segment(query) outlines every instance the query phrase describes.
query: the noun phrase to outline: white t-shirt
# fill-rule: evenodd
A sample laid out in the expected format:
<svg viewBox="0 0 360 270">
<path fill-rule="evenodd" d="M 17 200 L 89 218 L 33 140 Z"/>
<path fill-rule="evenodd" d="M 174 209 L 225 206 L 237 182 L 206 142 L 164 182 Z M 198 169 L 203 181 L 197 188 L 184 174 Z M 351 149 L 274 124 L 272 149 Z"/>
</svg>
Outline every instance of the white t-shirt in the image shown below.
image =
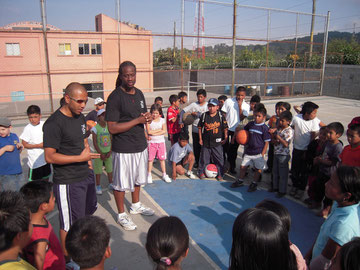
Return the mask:
<svg viewBox="0 0 360 270">
<path fill-rule="evenodd" d="M 307 150 L 307 148 L 310 142 L 311 138 L 311 132 L 316 132 L 320 130 L 320 126 L 319 125 L 321 121 L 316 117 L 312 120 L 307 121 L 303 119 L 303 115 L 301 114 L 297 114 L 299 115 L 294 116 L 292 121 L 292 125 L 294 128 L 294 137 L 293 144 L 295 149 L 300 150 Z"/>
<path fill-rule="evenodd" d="M 30 123 L 26 126 L 25 127 L 21 135 L 20 134 L 20 139 L 25 141 L 30 144 L 39 144 L 43 142 L 43 132 L 42 128 L 43 128 L 44 121 L 40 121 L 40 123 L 36 126 L 34 126 Z M 31 149 L 27 149 L 28 156 L 28 160 L 27 164 L 31 169 L 35 169 L 45 165 L 46 163 L 44 155 L 44 151 L 43 148 L 35 148 Z"/>
<path fill-rule="evenodd" d="M 150 130 L 161 130 L 163 126 L 165 123 L 165 119 L 160 117 L 159 116 L 159 121 L 157 121 L 157 122 L 153 120 L 149 126 Z M 148 142 L 155 143 L 160 143 L 165 142 L 164 135 L 150 135 L 150 141 Z"/>
<path fill-rule="evenodd" d="M 228 98 L 225 102 L 221 110 L 226 113 L 226 119 L 228 124 L 229 130 L 234 132 L 239 123 L 240 123 L 239 110 L 238 101 L 237 103 L 236 97 L 232 97 L 234 98 Z M 250 105 L 243 100 L 242 104 L 241 108 L 242 106 L 243 115 L 247 117 L 249 114 L 250 109 Z"/>
<path fill-rule="evenodd" d="M 201 105 L 197 102 L 194 102 L 192 103 L 183 109 L 183 110 L 186 114 L 186 112 L 192 113 L 193 112 L 197 112 L 199 113 L 197 118 L 195 120 L 192 125 L 192 132 L 197 133 L 199 132 L 197 127 L 200 119 L 201 114 L 207 112 L 208 110 L 208 102 L 205 102 L 203 105 L 199 106 Z"/>
</svg>

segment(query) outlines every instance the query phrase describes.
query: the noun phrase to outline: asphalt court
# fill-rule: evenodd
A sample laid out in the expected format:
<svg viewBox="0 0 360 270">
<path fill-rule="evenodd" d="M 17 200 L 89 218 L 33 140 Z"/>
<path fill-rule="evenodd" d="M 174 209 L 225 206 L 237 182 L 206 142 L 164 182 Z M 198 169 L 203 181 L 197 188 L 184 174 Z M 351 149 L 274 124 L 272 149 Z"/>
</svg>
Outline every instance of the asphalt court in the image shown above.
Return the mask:
<svg viewBox="0 0 360 270">
<path fill-rule="evenodd" d="M 254 205 L 265 198 L 275 199 L 286 206 L 290 211 L 292 218 L 292 226 L 289 238 L 305 253 L 315 239 L 322 219 L 317 217 L 300 202 L 292 200 L 289 196 L 277 200 L 274 195 L 265 191 L 270 181 L 268 174 L 264 174 L 260 185 L 262 189 L 254 193 L 248 194 L 245 187 L 233 190 L 228 187 L 236 177 L 232 175 L 225 175 L 225 182 L 218 182 L 214 180 L 198 180 L 180 179 L 172 183 L 167 184 L 160 180 L 161 175 L 159 163 L 154 163 L 153 174 L 154 184 L 146 186 L 141 195 L 141 201 L 155 210 L 155 215 L 151 217 L 137 215 L 131 216 L 138 227 L 136 231 L 124 231 L 116 222 L 117 212 L 113 195 L 107 188 L 107 179 L 105 175 L 101 175 L 101 184 L 103 188 L 103 195 L 98 196 L 98 209 L 95 214 L 105 219 L 111 231 L 111 247 L 113 251 L 112 256 L 106 261 L 105 269 L 116 267 L 120 269 L 155 269 L 146 253 L 145 246 L 147 232 L 152 223 L 158 218 L 165 215 L 177 215 L 183 220 L 189 230 L 191 238 L 189 256 L 182 262 L 182 269 L 226 269 L 232 240 L 231 235 L 232 224 L 236 216 L 243 210 Z M 263 101 L 270 115 L 274 114 L 275 103 L 281 100 L 288 102 L 292 105 L 300 105 L 306 101 L 312 101 L 319 105 L 318 116 L 325 124 L 339 120 L 346 127 L 353 117 L 360 115 L 360 100 L 354 100 L 322 96 L 316 97 L 287 98 L 267 100 Z M 20 136 L 24 126 L 29 122 L 25 119 L 13 120 L 13 132 Z M 49 220 L 52 224 L 56 232 L 58 232 L 58 214 L 56 210 L 49 214 Z M 27 154 L 25 149 L 21 155 L 24 176 L 27 173 Z M 145 93 L 149 105 L 159 93 Z M 126 209 L 129 208 L 131 198 L 129 193 L 126 193 Z M 242 147 L 239 147 L 237 163 L 239 166 L 241 159 Z M 345 134 L 341 138 L 344 144 L 348 145 Z M 209 93 L 207 98 L 216 97 L 219 95 Z M 170 144 L 167 140 L 167 150 L 171 149 Z M 166 167 L 169 175 L 170 168 Z M 190 100 L 194 101 L 194 94 Z M 250 176 L 246 181 L 251 181 Z M 174 93 L 170 91 L 166 94 Z"/>
<path fill-rule="evenodd" d="M 247 192 L 247 186 L 234 189 L 230 188 L 231 182 L 220 182 L 209 180 L 200 180 L 178 179 L 170 184 L 160 181 L 156 181 L 152 184 L 145 187 L 146 191 L 168 215 L 178 216 L 183 221 L 187 227 L 191 237 L 221 269 L 228 269 L 228 264 L 232 241 L 232 231 L 233 223 L 238 214 L 248 208 L 255 207 L 255 205 L 264 199 L 270 199 L 278 202 L 282 204 L 289 210 L 292 220 L 292 224 L 289 237 L 292 242 L 297 245 L 303 254 L 310 248 L 319 231 L 323 219 L 315 215 L 303 205 L 284 197 L 280 199 L 276 198 L 274 193 L 270 193 L 264 190 L 259 190 L 252 193 Z"/>
</svg>

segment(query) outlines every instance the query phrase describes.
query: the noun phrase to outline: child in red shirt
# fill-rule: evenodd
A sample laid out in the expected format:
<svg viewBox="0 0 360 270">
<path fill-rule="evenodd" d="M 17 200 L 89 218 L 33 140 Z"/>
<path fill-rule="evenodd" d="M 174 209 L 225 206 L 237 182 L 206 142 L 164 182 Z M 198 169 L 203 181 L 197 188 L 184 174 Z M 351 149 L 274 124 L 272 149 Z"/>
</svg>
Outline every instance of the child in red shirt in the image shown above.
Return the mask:
<svg viewBox="0 0 360 270">
<path fill-rule="evenodd" d="M 347 132 L 347 139 L 349 143 L 349 145 L 345 146 L 339 157 L 342 165 L 353 166 L 360 166 L 360 124 L 351 124 L 348 129 Z"/>
<path fill-rule="evenodd" d="M 172 95 L 169 97 L 169 101 L 171 105 L 168 109 L 167 114 L 167 126 L 168 138 L 171 143 L 171 145 L 175 144 L 178 140 L 181 129 L 179 123 L 179 112 L 180 114 L 179 106 L 180 100 L 178 96 L 176 95 Z"/>
</svg>

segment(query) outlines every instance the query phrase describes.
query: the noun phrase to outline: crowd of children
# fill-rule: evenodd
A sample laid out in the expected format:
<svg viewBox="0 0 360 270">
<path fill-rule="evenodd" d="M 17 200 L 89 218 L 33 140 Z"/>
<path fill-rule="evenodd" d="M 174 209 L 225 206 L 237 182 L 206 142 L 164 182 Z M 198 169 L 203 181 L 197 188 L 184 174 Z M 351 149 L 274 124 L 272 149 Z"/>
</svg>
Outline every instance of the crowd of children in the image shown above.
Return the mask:
<svg viewBox="0 0 360 270">
<path fill-rule="evenodd" d="M 238 178 L 231 184 L 230 188 L 238 188 L 244 185 L 249 165 L 254 169 L 253 179 L 248 186 L 248 192 L 256 191 L 264 169 L 271 174 L 270 192 L 277 192 L 276 197 L 280 198 L 288 194 L 301 201 L 307 189 L 308 198 L 304 201 L 310 209 L 319 209 L 319 216 L 327 217 L 313 246 L 303 258 L 297 247 L 289 241 L 290 216 L 286 208 L 274 201 L 263 201 L 254 208 L 246 210 L 235 219 L 233 230 L 233 243 L 231 248 L 229 269 L 325 269 L 351 269 L 348 265 L 357 265 L 359 248 L 360 226 L 359 216 L 360 186 L 360 123 L 356 118 L 347 126 L 346 135 L 349 145 L 344 147 L 340 139 L 346 129 L 339 121 L 326 125 L 317 118 L 318 105 L 309 101 L 296 108 L 297 115 L 292 116 L 290 103 L 284 102 L 275 103 L 275 116 L 269 117 L 266 109 L 259 96 L 253 96 L 249 104 L 245 102 L 245 88 L 239 87 L 234 98 L 223 96 L 206 101 L 207 93 L 203 88 L 197 91 L 197 101 L 187 105 L 187 94 L 183 92 L 169 97 L 170 106 L 164 116 L 162 108 L 163 98 L 157 97 L 150 109 L 152 121 L 145 124 L 145 136 L 148 141 L 148 170 L 147 183 L 153 183 L 152 174 L 153 162 L 159 161 L 163 180 L 168 183 L 176 180 L 179 175 L 185 175 L 191 179 L 204 179 L 206 166 L 211 163 L 215 164 L 218 172 L 216 179 L 222 182 L 226 171 L 235 175 L 237 153 L 239 145 L 236 138 L 241 129 L 247 131 L 248 141 L 245 145 Z M 40 107 L 31 104 L 27 110 L 29 121 L 19 138 L 11 130 L 11 121 L 7 118 L 0 117 L 0 269 L 65 269 L 65 257 L 59 241 L 46 217 L 54 208 L 55 202 L 52 183 L 48 181 L 51 175 L 51 166 L 45 161 L 43 145 L 43 124 Z M 110 233 L 104 220 L 93 216 L 78 219 L 71 227 L 66 238 L 66 247 L 69 256 L 82 268 L 104 267 L 104 261 L 112 255 L 109 245 Z M 189 235 L 183 222 L 176 217 L 162 217 L 149 228 L 146 245 L 147 252 L 159 269 L 181 269 L 181 262 L 187 255 L 189 247 Z M 105 166 L 110 189 L 112 189 L 112 138 L 105 120 L 105 101 L 99 99 L 91 116 L 96 118 L 88 133 L 92 138 L 94 150 L 101 156 L 93 161 L 97 195 L 103 194 L 100 179 Z M 20 153 L 23 148 L 27 149 L 29 169 L 26 178 L 21 168 Z M 191 114 L 194 120 L 191 125 L 192 148 L 189 143 L 189 127 L 183 120 L 185 113 Z M 171 147 L 167 153 L 164 134 L 168 134 Z M 172 173 L 166 173 L 166 160 Z M 289 173 L 292 184 L 288 193 Z M 197 175 L 192 171 L 197 168 Z M 264 268 L 265 262 L 270 266 Z"/>
</svg>

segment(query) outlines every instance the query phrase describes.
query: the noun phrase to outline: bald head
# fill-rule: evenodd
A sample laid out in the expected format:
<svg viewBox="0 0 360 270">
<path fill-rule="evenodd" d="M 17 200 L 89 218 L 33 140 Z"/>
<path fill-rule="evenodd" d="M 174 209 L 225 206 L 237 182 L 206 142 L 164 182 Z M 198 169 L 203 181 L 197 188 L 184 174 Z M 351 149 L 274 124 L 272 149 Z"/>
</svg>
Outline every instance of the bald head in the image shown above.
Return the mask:
<svg viewBox="0 0 360 270">
<path fill-rule="evenodd" d="M 65 95 L 67 95 L 71 96 L 76 92 L 86 92 L 86 88 L 85 90 L 84 86 L 77 82 L 73 82 L 69 84 L 65 89 Z"/>
</svg>

